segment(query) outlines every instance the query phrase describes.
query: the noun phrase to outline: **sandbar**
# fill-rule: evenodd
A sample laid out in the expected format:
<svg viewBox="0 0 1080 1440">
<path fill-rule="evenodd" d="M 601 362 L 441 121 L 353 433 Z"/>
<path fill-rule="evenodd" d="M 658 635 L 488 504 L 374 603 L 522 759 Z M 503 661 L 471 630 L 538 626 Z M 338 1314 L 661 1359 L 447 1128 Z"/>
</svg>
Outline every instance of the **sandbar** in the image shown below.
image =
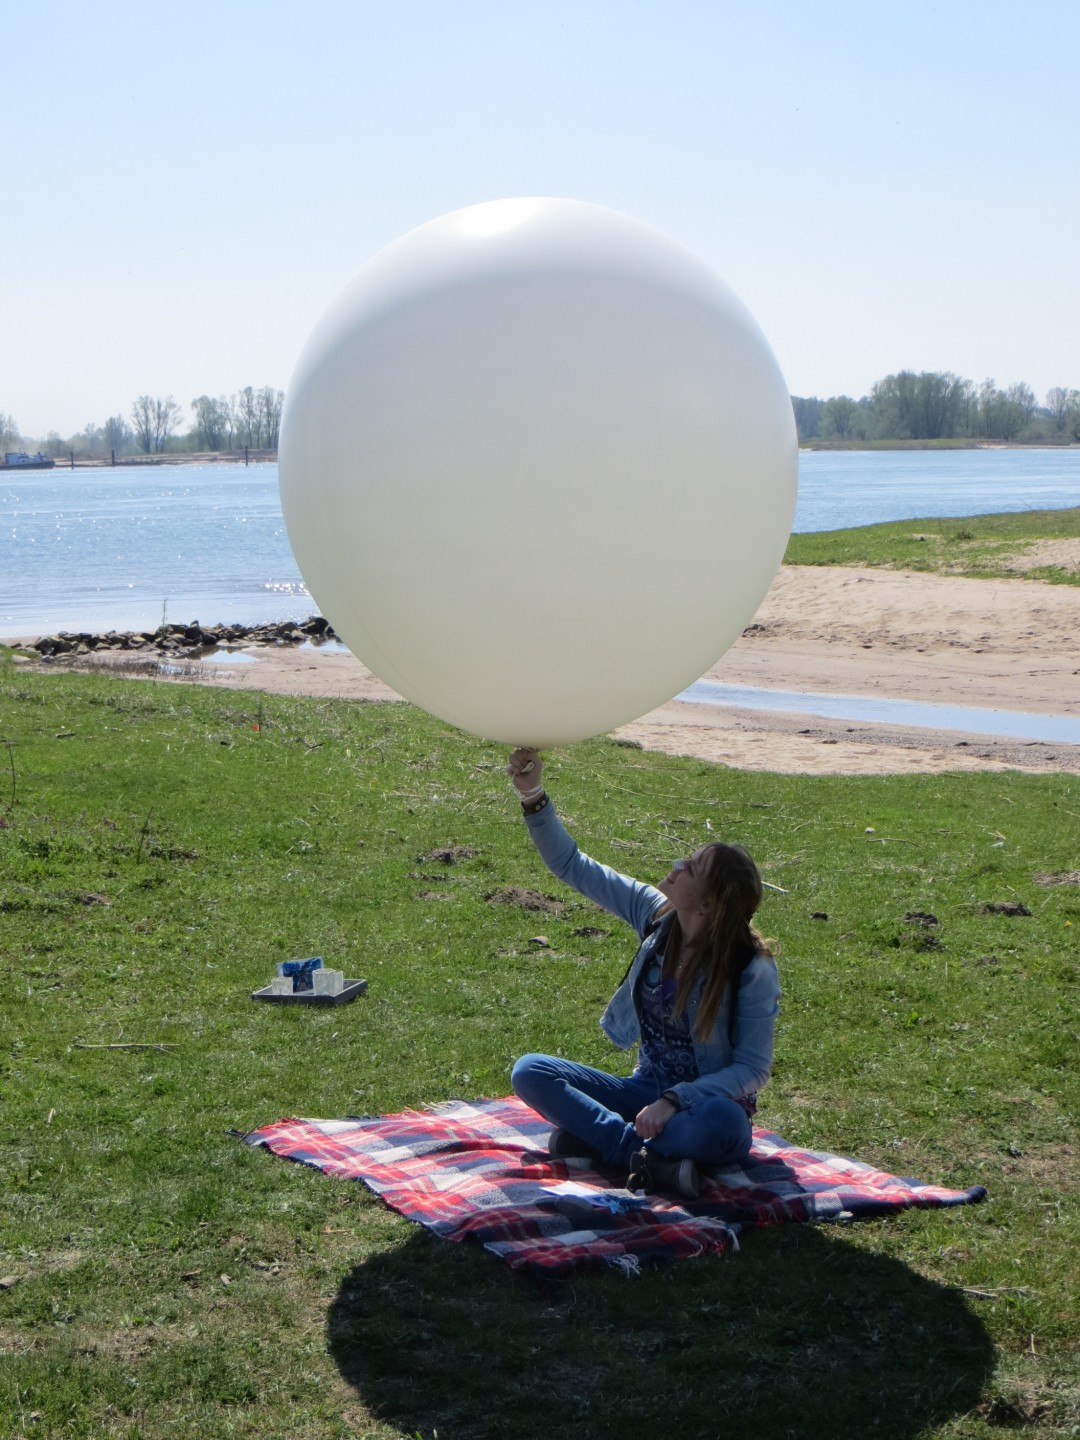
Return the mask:
<svg viewBox="0 0 1080 1440">
<path fill-rule="evenodd" d="M 721 683 L 779 690 L 867 696 L 1080 717 L 1080 587 L 1021 578 L 979 579 L 856 567 L 783 566 L 748 630 L 704 677 Z M 651 750 L 715 761 L 732 767 L 788 773 L 869 775 L 1003 769 L 1080 774 L 1080 745 L 1028 741 L 911 726 L 826 720 L 796 712 L 771 712 L 672 701 L 614 732 L 617 739 Z M 254 660 L 183 665 L 158 677 L 178 683 L 199 682 L 270 693 L 391 702 L 401 699 L 351 655 L 317 647 L 259 646 L 246 652 Z M 1061 560 L 1080 566 L 1080 541 L 1071 541 Z M 110 657 L 86 657 L 75 668 L 126 662 Z"/>
</svg>

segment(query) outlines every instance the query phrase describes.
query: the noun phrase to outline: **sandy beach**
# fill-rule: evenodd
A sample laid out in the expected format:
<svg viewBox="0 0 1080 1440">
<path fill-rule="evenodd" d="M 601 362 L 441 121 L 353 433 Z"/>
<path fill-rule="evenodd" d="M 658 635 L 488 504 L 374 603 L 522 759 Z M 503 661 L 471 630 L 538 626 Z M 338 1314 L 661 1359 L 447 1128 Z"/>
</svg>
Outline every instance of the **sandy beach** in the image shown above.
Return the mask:
<svg viewBox="0 0 1080 1440">
<path fill-rule="evenodd" d="M 874 569 L 790 566 L 782 568 L 750 627 L 705 678 L 721 683 L 784 690 L 863 696 L 1080 717 L 1080 588 L 1023 579 L 979 580 Z M 615 733 L 648 749 L 704 758 L 737 767 L 792 773 L 875 774 L 997 769 L 1080 772 L 1080 745 L 1001 739 L 956 731 L 820 719 L 802 713 L 773 713 L 672 701 Z M 195 681 L 266 692 L 392 702 L 400 698 L 352 656 L 311 647 L 259 646 L 240 653 L 248 658 L 183 667 L 178 683 Z M 1080 568 L 1080 542 L 1068 542 L 1068 551 L 1054 558 Z M 80 666 L 118 663 L 113 656 L 75 662 Z"/>
<path fill-rule="evenodd" d="M 783 567 L 750 628 L 706 677 L 722 683 L 1080 717 L 1080 588 L 1019 579 L 984 580 L 844 567 Z M 773 714 L 674 702 L 623 728 L 619 734 L 670 753 L 699 755 L 736 766 L 789 772 L 881 774 L 966 769 L 1080 770 L 1080 746 L 1023 742 L 952 731 L 818 719 L 804 714 Z M 1070 559 L 1080 564 L 1080 544 Z"/>
</svg>

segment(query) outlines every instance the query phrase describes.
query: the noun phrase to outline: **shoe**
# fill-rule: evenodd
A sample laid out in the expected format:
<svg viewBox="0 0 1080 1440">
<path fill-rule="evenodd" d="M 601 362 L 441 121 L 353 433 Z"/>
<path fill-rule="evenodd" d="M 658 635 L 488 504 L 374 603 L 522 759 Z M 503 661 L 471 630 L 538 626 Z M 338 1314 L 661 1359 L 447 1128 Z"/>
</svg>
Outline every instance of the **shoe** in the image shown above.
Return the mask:
<svg viewBox="0 0 1080 1440">
<path fill-rule="evenodd" d="M 597 1158 L 597 1153 L 576 1135 L 567 1130 L 557 1128 L 551 1132 L 548 1142 L 548 1153 L 553 1157 L 562 1159 L 573 1158 Z"/>
<path fill-rule="evenodd" d="M 633 1156 L 626 1189 L 649 1192 L 664 1191 L 673 1193 L 686 1200 L 698 1199 L 701 1190 L 700 1176 L 696 1162 L 687 1158 L 670 1158 L 642 1149 Z"/>
</svg>

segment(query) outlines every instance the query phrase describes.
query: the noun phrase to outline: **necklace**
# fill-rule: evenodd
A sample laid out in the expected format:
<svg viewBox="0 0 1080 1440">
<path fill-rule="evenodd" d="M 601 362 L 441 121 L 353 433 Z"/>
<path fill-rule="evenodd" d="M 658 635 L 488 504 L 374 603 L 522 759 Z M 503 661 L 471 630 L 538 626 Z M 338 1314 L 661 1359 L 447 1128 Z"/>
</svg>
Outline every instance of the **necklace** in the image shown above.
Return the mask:
<svg viewBox="0 0 1080 1440">
<path fill-rule="evenodd" d="M 665 968 L 669 974 L 676 978 L 680 976 L 687 962 L 688 956 L 688 950 L 684 942 L 680 941 L 679 948 L 675 950 L 669 945 L 665 960 Z"/>
</svg>

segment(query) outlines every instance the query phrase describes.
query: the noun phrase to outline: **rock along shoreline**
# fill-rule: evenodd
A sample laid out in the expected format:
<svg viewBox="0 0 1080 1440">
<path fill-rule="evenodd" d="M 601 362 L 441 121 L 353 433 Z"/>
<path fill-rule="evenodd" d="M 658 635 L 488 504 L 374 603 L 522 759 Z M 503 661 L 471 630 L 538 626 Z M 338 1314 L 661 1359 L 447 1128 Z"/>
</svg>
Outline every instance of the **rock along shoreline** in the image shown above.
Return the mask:
<svg viewBox="0 0 1080 1440">
<path fill-rule="evenodd" d="M 297 646 L 307 642 L 320 644 L 338 639 L 331 624 L 323 616 L 313 616 L 303 621 L 288 621 L 255 625 L 231 624 L 202 625 L 196 620 L 186 624 L 166 624 L 152 631 L 60 632 L 39 637 L 26 647 L 38 651 L 42 659 L 75 658 L 97 653 L 127 653 L 191 659 L 223 647 L 248 645 Z"/>
</svg>

